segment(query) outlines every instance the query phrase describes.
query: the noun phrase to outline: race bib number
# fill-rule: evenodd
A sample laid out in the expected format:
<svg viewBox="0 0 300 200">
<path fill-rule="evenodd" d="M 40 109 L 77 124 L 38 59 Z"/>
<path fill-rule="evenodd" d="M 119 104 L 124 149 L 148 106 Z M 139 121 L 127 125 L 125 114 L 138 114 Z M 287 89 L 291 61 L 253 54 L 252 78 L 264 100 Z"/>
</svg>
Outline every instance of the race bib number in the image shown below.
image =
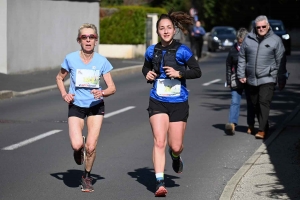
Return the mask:
<svg viewBox="0 0 300 200">
<path fill-rule="evenodd" d="M 158 95 L 161 96 L 180 96 L 181 86 L 181 82 L 179 80 L 175 79 L 158 79 L 157 81 L 156 90 Z"/>
<path fill-rule="evenodd" d="M 76 77 L 75 86 L 78 87 L 95 88 L 99 88 L 100 82 L 100 70 L 81 69 L 77 69 L 76 72 Z"/>
</svg>

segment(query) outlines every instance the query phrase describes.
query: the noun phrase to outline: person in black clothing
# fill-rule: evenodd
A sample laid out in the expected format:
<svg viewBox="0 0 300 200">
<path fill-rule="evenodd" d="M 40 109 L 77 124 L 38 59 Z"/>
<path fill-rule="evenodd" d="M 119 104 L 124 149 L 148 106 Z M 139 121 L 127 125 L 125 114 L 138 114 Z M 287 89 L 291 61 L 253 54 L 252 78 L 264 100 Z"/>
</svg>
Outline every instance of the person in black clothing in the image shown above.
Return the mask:
<svg viewBox="0 0 300 200">
<path fill-rule="evenodd" d="M 236 75 L 237 85 L 233 86 L 231 82 L 231 78 L 232 74 L 236 74 L 237 70 L 238 58 L 240 46 L 248 33 L 245 28 L 240 28 L 237 32 L 237 42 L 231 48 L 228 54 L 226 61 L 226 79 L 227 87 L 231 88 L 231 97 L 232 95 L 229 116 L 229 122 L 225 126 L 225 130 L 226 134 L 231 135 L 235 135 L 235 128 L 238 123 L 238 119 L 240 111 L 240 106 L 241 98 L 243 91 L 245 91 L 247 104 L 247 119 L 248 127 L 247 134 L 254 134 L 255 114 L 250 98 L 249 92 L 247 89 L 247 85 L 240 83 Z"/>
<path fill-rule="evenodd" d="M 193 26 L 191 34 L 192 34 L 192 42 L 194 43 L 194 47 L 196 51 L 196 59 L 199 61 L 202 55 L 202 51 L 203 43 L 204 42 L 203 38 L 206 33 L 205 29 L 201 26 L 201 22 L 199 21 L 198 20 L 194 26 Z"/>
</svg>

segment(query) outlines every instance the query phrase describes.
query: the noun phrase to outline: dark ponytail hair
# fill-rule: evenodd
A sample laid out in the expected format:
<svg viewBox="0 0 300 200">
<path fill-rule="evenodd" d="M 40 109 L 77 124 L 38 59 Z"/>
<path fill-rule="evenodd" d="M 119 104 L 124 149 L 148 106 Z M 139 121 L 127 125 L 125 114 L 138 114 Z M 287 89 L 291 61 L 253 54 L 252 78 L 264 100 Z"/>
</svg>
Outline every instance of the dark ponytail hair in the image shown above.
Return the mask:
<svg viewBox="0 0 300 200">
<path fill-rule="evenodd" d="M 192 17 L 186 13 L 181 11 L 178 11 L 174 12 L 173 9 L 169 11 L 168 14 L 162 14 L 159 18 L 156 24 L 156 28 L 158 31 L 158 26 L 161 20 L 164 19 L 168 19 L 171 21 L 172 21 L 174 28 L 177 27 L 184 32 L 187 28 L 189 25 L 193 25 L 194 19 L 193 21 L 193 17 Z"/>
</svg>

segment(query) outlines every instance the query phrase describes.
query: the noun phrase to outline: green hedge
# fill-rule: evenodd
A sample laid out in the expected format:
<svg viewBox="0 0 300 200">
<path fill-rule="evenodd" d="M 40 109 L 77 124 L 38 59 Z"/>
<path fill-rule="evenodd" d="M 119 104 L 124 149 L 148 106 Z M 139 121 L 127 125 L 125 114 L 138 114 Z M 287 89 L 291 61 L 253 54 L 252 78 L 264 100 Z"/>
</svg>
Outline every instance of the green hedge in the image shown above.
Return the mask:
<svg viewBox="0 0 300 200">
<path fill-rule="evenodd" d="M 146 23 L 147 13 L 156 13 L 159 15 L 168 12 L 164 9 L 160 8 L 156 8 L 137 6 L 120 6 L 116 7 L 119 11 L 108 17 L 104 17 L 104 18 L 100 20 L 100 43 L 103 44 L 145 44 L 145 37 Z"/>
</svg>

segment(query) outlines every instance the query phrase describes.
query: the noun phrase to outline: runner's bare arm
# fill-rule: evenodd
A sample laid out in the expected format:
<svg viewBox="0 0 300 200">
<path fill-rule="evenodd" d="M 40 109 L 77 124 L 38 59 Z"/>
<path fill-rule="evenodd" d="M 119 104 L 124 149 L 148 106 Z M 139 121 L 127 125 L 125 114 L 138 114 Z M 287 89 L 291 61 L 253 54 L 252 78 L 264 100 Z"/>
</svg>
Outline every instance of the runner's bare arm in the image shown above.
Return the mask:
<svg viewBox="0 0 300 200">
<path fill-rule="evenodd" d="M 104 74 L 103 77 L 104 80 L 107 86 L 108 87 L 104 90 L 102 90 L 104 98 L 105 97 L 112 95 L 116 92 L 116 88 L 111 75 L 109 71 L 108 73 Z"/>
<path fill-rule="evenodd" d="M 66 101 L 68 103 L 72 102 L 74 99 L 74 94 L 68 94 L 65 88 L 64 83 L 64 78 L 67 76 L 68 72 L 68 71 L 62 68 L 61 68 L 57 76 L 56 75 L 56 80 L 57 86 L 60 91 L 61 95 L 65 102 Z"/>
</svg>

